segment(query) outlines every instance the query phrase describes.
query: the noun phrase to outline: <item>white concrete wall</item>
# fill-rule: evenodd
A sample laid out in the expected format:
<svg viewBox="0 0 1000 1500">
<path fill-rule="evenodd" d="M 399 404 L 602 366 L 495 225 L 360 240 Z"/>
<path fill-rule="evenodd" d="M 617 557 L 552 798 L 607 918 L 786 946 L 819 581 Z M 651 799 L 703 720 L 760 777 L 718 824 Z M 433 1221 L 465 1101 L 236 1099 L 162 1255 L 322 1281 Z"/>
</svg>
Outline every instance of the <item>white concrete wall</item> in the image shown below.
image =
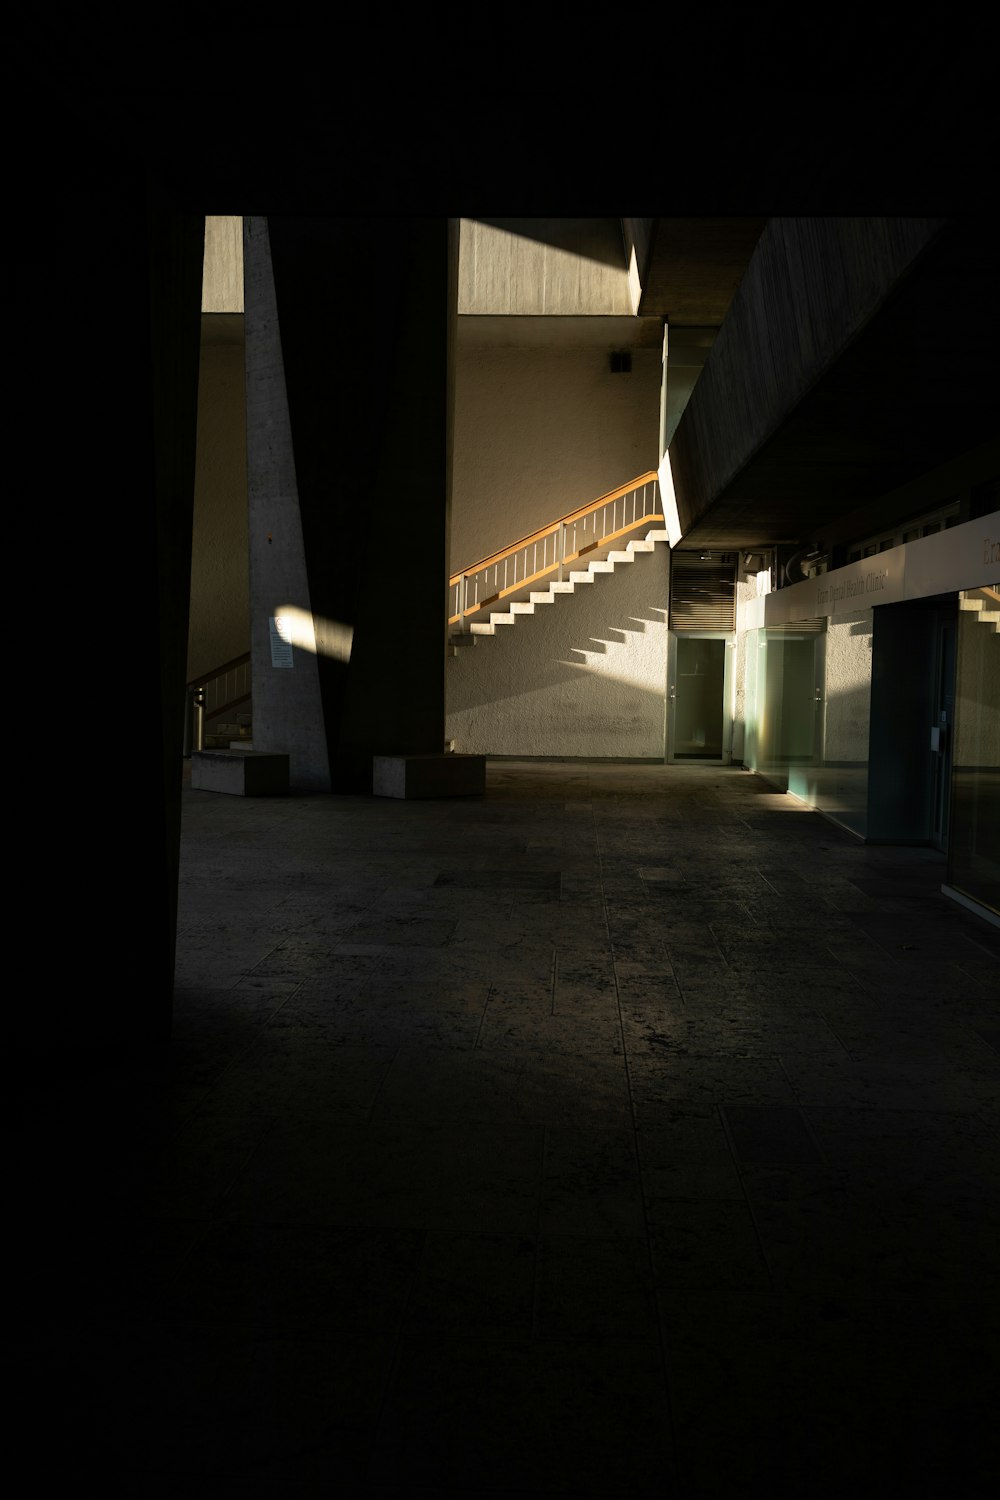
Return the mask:
<svg viewBox="0 0 1000 1500">
<path fill-rule="evenodd" d="M 460 327 L 455 400 L 453 490 L 450 565 L 453 570 L 465 567 L 657 465 L 661 355 L 657 348 L 634 348 L 631 374 L 611 374 L 607 348 L 598 347 L 501 347 L 470 342 Z"/>
<path fill-rule="evenodd" d="M 828 761 L 867 762 L 869 754 L 870 708 L 872 665 L 872 610 L 868 609 L 829 620 L 826 634 L 825 683 L 825 730 L 824 759 Z"/>
<path fill-rule="evenodd" d="M 535 756 L 630 757 L 663 758 L 664 744 L 667 626 L 668 551 L 664 542 L 651 554 L 645 554 L 567 595 L 466 648 L 446 662 L 446 734 L 459 752 Z"/>
<path fill-rule="evenodd" d="M 474 220 L 462 219 L 460 223 L 458 313 L 557 315 L 630 315 L 633 311 L 623 242 L 619 266 L 535 238 Z M 545 221 L 539 221 L 544 234 Z"/>
<path fill-rule="evenodd" d="M 243 313 L 244 307 L 242 216 L 206 216 L 202 301 L 202 313 Z"/>
<path fill-rule="evenodd" d="M 747 712 L 746 689 L 746 663 L 747 643 L 749 632 L 743 624 L 745 606 L 757 597 L 758 586 L 755 578 L 738 579 L 736 585 L 736 618 L 738 627 L 735 639 L 735 652 L 733 664 L 733 725 L 731 751 L 731 759 L 734 764 L 743 764 L 746 747 L 746 722 Z"/>
<path fill-rule="evenodd" d="M 203 343 L 200 363 L 188 661 L 188 681 L 250 650 L 250 639 L 244 354 L 242 341 L 221 344 Z"/>
</svg>

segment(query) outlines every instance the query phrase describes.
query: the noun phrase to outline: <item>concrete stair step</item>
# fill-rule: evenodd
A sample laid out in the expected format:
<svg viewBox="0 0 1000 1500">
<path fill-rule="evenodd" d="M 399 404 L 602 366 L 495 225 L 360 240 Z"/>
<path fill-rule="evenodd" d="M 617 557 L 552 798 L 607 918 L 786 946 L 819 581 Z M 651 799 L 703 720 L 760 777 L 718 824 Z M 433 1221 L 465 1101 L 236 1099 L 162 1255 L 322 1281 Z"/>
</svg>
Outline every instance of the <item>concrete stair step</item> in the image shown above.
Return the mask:
<svg viewBox="0 0 1000 1500">
<path fill-rule="evenodd" d="M 606 558 L 593 560 L 585 570 L 573 570 L 561 581 L 552 581 L 545 589 L 530 592 L 527 599 L 512 600 L 505 611 L 493 612 L 488 619 L 472 623 L 468 630 L 454 634 L 449 642 L 454 654 L 469 645 L 473 645 L 479 636 L 494 636 L 498 627 L 514 625 L 519 617 L 533 614 L 537 606 L 553 604 L 559 596 L 571 595 L 580 584 L 593 585 L 601 574 L 613 574 L 618 564 L 633 563 L 638 555 L 654 552 L 658 541 L 668 540 L 666 530 L 655 530 L 648 533 L 645 539 L 631 539 L 623 549 L 609 552 Z"/>
</svg>

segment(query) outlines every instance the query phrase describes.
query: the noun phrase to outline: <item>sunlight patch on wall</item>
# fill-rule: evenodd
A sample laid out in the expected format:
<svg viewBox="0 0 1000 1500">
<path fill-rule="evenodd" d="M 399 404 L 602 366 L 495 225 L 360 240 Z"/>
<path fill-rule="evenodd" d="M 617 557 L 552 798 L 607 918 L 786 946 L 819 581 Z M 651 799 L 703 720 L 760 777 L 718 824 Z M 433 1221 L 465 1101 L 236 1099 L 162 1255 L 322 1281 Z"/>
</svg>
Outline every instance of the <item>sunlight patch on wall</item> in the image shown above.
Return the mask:
<svg viewBox="0 0 1000 1500">
<path fill-rule="evenodd" d="M 314 615 L 309 611 L 290 604 L 279 606 L 275 612 L 276 627 L 281 638 L 294 646 L 313 654 L 345 662 L 350 660 L 353 641 L 353 627 L 341 622 Z"/>
<path fill-rule="evenodd" d="M 671 468 L 669 449 L 664 454 L 658 467 L 658 477 L 661 499 L 670 548 L 677 547 L 682 535 Z"/>
</svg>

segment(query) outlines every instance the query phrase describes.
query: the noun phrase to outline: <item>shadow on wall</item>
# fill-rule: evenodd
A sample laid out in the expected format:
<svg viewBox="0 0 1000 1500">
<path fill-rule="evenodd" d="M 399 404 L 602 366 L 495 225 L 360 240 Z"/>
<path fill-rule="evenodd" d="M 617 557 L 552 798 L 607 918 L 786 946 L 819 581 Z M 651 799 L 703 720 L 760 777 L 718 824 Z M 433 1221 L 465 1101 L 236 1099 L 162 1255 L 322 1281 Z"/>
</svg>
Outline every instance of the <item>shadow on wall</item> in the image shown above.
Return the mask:
<svg viewBox="0 0 1000 1500">
<path fill-rule="evenodd" d="M 447 706 L 449 715 L 497 701 L 498 696 L 506 700 L 551 689 L 576 680 L 581 672 L 637 687 L 644 682 L 642 668 L 649 663 L 644 645 L 655 647 L 652 637 L 661 636 L 664 651 L 666 610 L 598 628 L 598 633 L 577 644 L 554 643 L 549 632 L 539 631 L 530 642 L 525 639 L 538 617 L 527 617 L 514 626 L 498 627 L 496 637 L 479 638 L 475 647 L 460 648 L 459 656 L 449 663 Z M 451 669 L 472 656 L 478 657 L 475 673 Z M 663 661 L 659 687 L 643 686 L 661 699 L 665 690 L 665 665 Z M 492 658 L 487 662 L 482 659 L 488 651 Z"/>
<path fill-rule="evenodd" d="M 573 595 L 536 608 L 536 613 L 460 649 L 448 662 L 446 681 L 447 736 L 461 753 L 658 758 L 664 755 L 667 627 L 667 607 L 648 603 L 650 596 L 666 599 L 666 554 L 658 562 L 652 556 L 634 563 L 627 574 L 605 575 Z"/>
</svg>

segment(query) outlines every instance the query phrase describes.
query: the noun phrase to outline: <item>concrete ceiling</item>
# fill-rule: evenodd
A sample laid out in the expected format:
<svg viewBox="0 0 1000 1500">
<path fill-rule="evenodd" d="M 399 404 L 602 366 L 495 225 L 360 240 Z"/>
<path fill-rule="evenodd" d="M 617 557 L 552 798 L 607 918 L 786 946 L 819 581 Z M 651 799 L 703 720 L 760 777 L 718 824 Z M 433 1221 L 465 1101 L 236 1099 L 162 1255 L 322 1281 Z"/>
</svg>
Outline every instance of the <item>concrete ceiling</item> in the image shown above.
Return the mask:
<svg viewBox="0 0 1000 1500">
<path fill-rule="evenodd" d="M 662 349 L 662 327 L 658 319 L 623 316 L 537 316 L 464 314 L 457 319 L 457 340 L 462 347 L 547 347 L 551 348 L 590 347 L 611 350 L 645 348 Z"/>
<path fill-rule="evenodd" d="M 730 549 L 793 539 L 806 543 L 834 541 L 837 518 L 864 508 L 869 531 L 895 522 L 893 494 L 923 473 L 946 464 L 997 434 L 1000 397 L 997 350 L 1000 340 L 1000 305 L 995 227 L 989 218 L 953 220 L 868 324 L 685 534 L 684 547 L 707 546 Z"/>
<path fill-rule="evenodd" d="M 723 321 L 767 219 L 763 217 L 668 217 L 629 222 L 642 225 L 638 235 L 646 241 L 640 248 L 639 277 L 642 290 L 637 313 L 667 319 L 672 326 L 718 327 Z"/>
</svg>

